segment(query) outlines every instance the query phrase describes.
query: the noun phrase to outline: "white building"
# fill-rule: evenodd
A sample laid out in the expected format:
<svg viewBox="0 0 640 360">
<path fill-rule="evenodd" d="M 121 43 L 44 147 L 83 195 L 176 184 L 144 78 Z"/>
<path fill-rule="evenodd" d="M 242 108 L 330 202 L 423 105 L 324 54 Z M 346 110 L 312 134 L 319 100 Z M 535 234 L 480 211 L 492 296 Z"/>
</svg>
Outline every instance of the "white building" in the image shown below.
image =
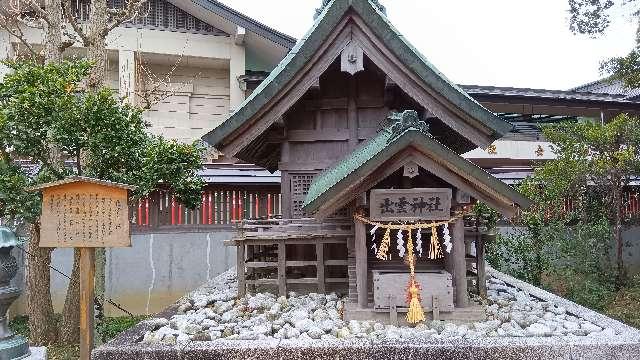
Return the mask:
<svg viewBox="0 0 640 360">
<path fill-rule="evenodd" d="M 140 105 L 144 105 L 141 94 L 153 91 L 162 98 L 144 115 L 150 124 L 150 132 L 181 141 L 194 141 L 219 124 L 244 100 L 247 90 L 251 90 L 251 80 L 271 71 L 293 46 L 296 40 L 238 12 L 215 0 L 149 0 L 143 16 L 114 29 L 107 38 L 108 58 L 108 72 L 107 85 Z M 0 29 L 0 59 L 12 58 L 19 40 Z M 38 48 L 42 45 L 44 37 L 41 29 L 25 28 L 24 32 L 29 42 Z M 73 0 L 73 4 L 77 9 L 81 21 L 88 21 L 89 0 Z M 67 50 L 65 56 L 82 56 L 84 49 L 77 43 Z M 122 0 L 108 0 L 110 7 L 122 6 Z"/>
</svg>

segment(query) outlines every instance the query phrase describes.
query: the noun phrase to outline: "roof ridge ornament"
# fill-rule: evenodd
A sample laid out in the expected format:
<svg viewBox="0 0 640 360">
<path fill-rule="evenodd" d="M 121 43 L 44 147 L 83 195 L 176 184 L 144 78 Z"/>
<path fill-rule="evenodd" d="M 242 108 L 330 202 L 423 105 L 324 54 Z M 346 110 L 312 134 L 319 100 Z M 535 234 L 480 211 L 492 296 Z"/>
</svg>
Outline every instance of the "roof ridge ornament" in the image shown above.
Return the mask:
<svg viewBox="0 0 640 360">
<path fill-rule="evenodd" d="M 391 112 L 387 118 L 388 128 L 390 127 L 391 135 L 388 141 L 390 142 L 394 140 L 408 129 L 414 129 L 430 136 L 429 126 L 426 122 L 420 119 L 418 113 L 414 110 L 406 110 L 402 112 Z"/>
</svg>

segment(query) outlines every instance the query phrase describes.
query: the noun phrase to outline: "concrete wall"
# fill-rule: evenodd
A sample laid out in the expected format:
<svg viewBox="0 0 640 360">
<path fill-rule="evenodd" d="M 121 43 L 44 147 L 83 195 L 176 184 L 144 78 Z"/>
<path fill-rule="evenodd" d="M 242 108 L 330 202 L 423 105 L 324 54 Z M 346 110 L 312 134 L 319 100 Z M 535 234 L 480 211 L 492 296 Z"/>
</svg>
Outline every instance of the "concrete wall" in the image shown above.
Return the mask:
<svg viewBox="0 0 640 360">
<path fill-rule="evenodd" d="M 626 264 L 626 267 L 630 275 L 640 274 L 640 227 L 635 226 L 623 232 L 623 239 L 625 244 L 624 251 L 624 260 Z"/>
<path fill-rule="evenodd" d="M 151 314 L 159 311 L 176 301 L 180 297 L 235 265 L 235 248 L 225 247 L 222 242 L 232 237 L 230 231 L 205 233 L 164 233 L 132 236 L 132 248 L 112 249 L 107 250 L 106 285 L 106 296 L 134 314 Z M 53 270 L 51 272 L 52 298 L 56 312 L 61 311 L 64 303 L 68 279 Z M 66 274 L 72 273 L 73 249 L 58 249 L 53 252 L 52 265 Z M 13 252 L 21 266 L 21 272 L 16 276 L 15 285 L 24 289 L 24 255 L 16 248 Z M 121 316 L 126 314 L 107 303 L 104 310 L 108 316 Z M 24 296 L 13 307 L 11 316 L 25 311 Z"/>
</svg>

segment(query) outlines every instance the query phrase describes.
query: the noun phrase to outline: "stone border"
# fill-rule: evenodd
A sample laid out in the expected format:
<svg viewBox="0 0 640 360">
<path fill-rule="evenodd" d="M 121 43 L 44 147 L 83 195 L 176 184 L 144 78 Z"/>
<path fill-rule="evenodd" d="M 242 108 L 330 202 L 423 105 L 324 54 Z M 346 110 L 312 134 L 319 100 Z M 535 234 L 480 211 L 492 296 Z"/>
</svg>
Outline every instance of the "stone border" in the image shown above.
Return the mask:
<svg viewBox="0 0 640 360">
<path fill-rule="evenodd" d="M 494 359 L 498 360 L 525 359 L 583 359 L 587 360 L 640 359 L 640 331 L 619 322 L 488 267 L 489 274 L 511 286 L 518 288 L 541 300 L 565 307 L 568 312 L 604 328 L 613 328 L 618 335 L 609 337 L 605 336 L 523 337 L 500 337 L 469 339 L 387 340 L 354 339 L 346 340 L 315 340 L 311 341 L 271 339 L 267 340 L 218 340 L 211 342 L 194 342 L 174 346 L 139 343 L 145 333 L 155 328 L 159 319 L 169 319 L 176 313 L 178 308 L 191 294 L 206 293 L 208 289 L 213 289 L 217 283 L 227 279 L 235 270 L 231 269 L 178 301 L 153 319 L 142 322 L 93 352 L 92 360 L 144 359 L 162 360 L 177 359 L 228 360 L 319 359 L 411 359 L 420 360 L 428 358 L 465 360 L 470 359 Z"/>
</svg>

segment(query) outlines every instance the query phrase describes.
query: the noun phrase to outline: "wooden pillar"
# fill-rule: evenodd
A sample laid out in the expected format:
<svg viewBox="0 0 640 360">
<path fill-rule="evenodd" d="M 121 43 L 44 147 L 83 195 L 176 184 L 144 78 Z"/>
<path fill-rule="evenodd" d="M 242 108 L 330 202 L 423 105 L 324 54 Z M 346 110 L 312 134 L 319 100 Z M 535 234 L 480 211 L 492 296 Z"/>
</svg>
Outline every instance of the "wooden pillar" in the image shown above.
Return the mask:
<svg viewBox="0 0 640 360">
<path fill-rule="evenodd" d="M 152 228 L 157 228 L 159 225 L 159 212 L 160 204 L 162 200 L 160 196 L 160 192 L 156 191 L 152 193 L 152 194 L 149 200 L 150 211 L 149 212 L 149 226 Z"/>
<path fill-rule="evenodd" d="M 245 250 L 245 254 L 246 262 L 256 262 L 255 255 L 254 256 L 255 245 L 251 244 L 247 244 Z M 255 279 L 254 275 L 255 271 L 255 268 L 245 267 L 245 277 L 251 279 Z M 256 288 L 255 283 L 251 285 L 246 285 L 247 291 L 250 293 L 256 293 Z"/>
<path fill-rule="evenodd" d="M 486 298 L 487 294 L 486 279 L 485 256 L 485 243 L 483 237 L 479 234 L 476 241 L 476 251 L 478 283 L 478 293 L 481 297 Z"/>
<path fill-rule="evenodd" d="M 91 357 L 91 353 L 94 343 L 94 287 L 95 265 L 95 248 L 80 248 L 80 317 L 79 321 L 80 333 L 80 360 L 89 360 Z"/>
<path fill-rule="evenodd" d="M 320 294 L 325 294 L 325 275 L 324 252 L 324 243 L 318 242 L 316 245 L 316 264 L 317 270 L 318 292 Z"/>
<path fill-rule="evenodd" d="M 456 307 L 462 308 L 467 307 L 469 303 L 467 287 L 466 271 L 467 273 L 466 264 L 466 250 L 464 238 L 464 221 L 460 219 L 453 223 L 451 234 L 453 244 L 452 255 L 453 266 L 454 274 L 453 272 L 456 298 Z"/>
<path fill-rule="evenodd" d="M 245 272 L 245 246 L 244 242 L 240 241 L 236 245 L 237 259 L 237 270 L 238 292 L 238 298 L 242 297 L 246 294 L 246 290 L 245 279 L 246 281 Z"/>
<path fill-rule="evenodd" d="M 360 308 L 368 308 L 368 297 L 367 276 L 368 272 L 367 263 L 366 230 L 365 224 L 359 221 L 355 221 L 355 245 L 356 267 L 356 284 L 358 295 L 358 304 Z"/>
<path fill-rule="evenodd" d="M 286 296 L 286 290 L 287 292 L 286 285 L 286 245 L 284 240 L 279 240 L 278 245 L 278 288 L 280 296 Z"/>
<path fill-rule="evenodd" d="M 281 171 L 281 212 L 283 219 L 292 219 L 291 198 L 291 186 L 290 177 L 287 171 Z M 290 145 L 288 141 L 284 141 L 281 145 L 281 162 L 286 163 L 290 161 Z"/>
</svg>

